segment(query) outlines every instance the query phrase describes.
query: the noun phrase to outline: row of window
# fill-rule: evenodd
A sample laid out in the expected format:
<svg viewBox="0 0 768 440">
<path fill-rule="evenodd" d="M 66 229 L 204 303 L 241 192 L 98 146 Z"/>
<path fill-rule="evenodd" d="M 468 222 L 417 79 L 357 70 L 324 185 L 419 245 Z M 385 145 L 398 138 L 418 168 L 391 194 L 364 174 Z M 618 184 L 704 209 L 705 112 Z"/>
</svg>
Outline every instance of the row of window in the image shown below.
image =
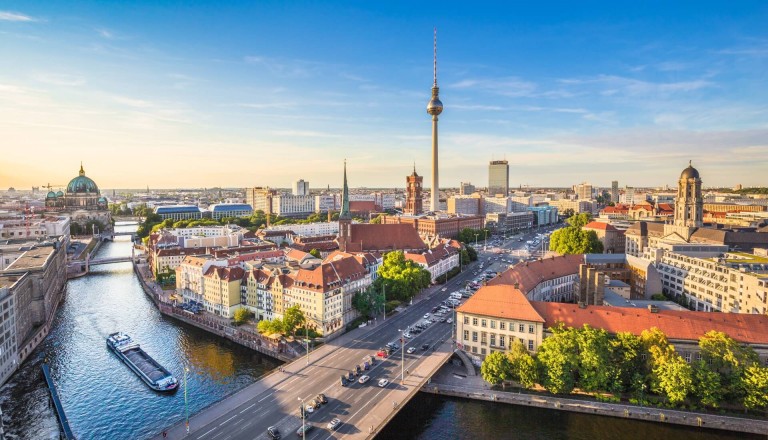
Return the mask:
<svg viewBox="0 0 768 440">
<path fill-rule="evenodd" d="M 473 327 L 474 326 L 487 327 L 493 329 L 497 328 L 497 320 L 489 320 L 482 318 L 472 317 L 471 319 Z M 508 325 L 510 331 L 515 331 L 515 322 L 498 321 L 498 330 L 506 330 Z M 519 333 L 525 333 L 526 325 L 522 323 L 518 323 L 517 328 Z M 528 333 L 532 334 L 535 333 L 535 325 L 532 324 L 528 324 Z M 464 316 L 464 324 L 470 324 L 470 316 Z"/>
</svg>

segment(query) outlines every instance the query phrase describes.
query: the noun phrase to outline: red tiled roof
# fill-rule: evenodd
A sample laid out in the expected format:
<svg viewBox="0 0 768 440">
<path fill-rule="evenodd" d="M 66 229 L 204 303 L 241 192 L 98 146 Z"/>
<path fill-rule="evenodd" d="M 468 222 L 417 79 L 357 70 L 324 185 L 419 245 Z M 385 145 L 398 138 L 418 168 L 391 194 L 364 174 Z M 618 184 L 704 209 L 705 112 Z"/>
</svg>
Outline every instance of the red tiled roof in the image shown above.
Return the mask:
<svg viewBox="0 0 768 440">
<path fill-rule="evenodd" d="M 662 331 L 671 340 L 696 340 L 712 329 L 723 333 L 740 342 L 750 344 L 768 344 L 768 315 L 663 310 L 653 313 L 646 309 L 626 308 L 603 306 L 589 306 L 583 309 L 573 304 L 532 301 L 531 305 L 545 321 L 545 327 L 551 327 L 561 322 L 570 327 L 582 327 L 585 323 L 595 328 L 605 329 L 609 333 L 627 332 L 638 335 L 644 330 L 655 327 Z"/>
<path fill-rule="evenodd" d="M 378 210 L 374 201 L 349 201 L 349 210 L 352 212 L 370 212 Z"/>
<path fill-rule="evenodd" d="M 237 280 L 241 280 L 245 273 L 243 269 L 239 267 L 223 267 L 211 266 L 204 275 L 207 278 L 216 278 L 229 281 Z"/>
<path fill-rule="evenodd" d="M 524 320 L 534 322 L 545 322 L 545 319 L 535 310 L 522 292 L 511 285 L 496 285 L 494 286 L 485 286 L 480 289 L 462 305 L 455 310 L 458 312 L 496 317 L 500 318 Z"/>
<path fill-rule="evenodd" d="M 206 253 L 206 248 L 173 248 L 171 249 L 161 249 L 156 251 L 156 256 L 159 257 L 179 256 L 184 255 L 201 255 Z"/>
<path fill-rule="evenodd" d="M 420 237 L 417 230 L 410 224 L 353 224 L 351 226 L 351 232 L 350 241 L 347 246 L 347 251 L 353 251 L 357 252 L 364 251 L 412 250 L 422 249 L 426 249 L 426 246 Z"/>
<path fill-rule="evenodd" d="M 366 277 L 367 271 L 354 257 L 350 256 L 329 262 L 325 262 L 314 269 L 301 269 L 297 271 L 294 277 L 294 285 L 306 289 L 323 292 L 340 287 L 348 282 L 348 280 L 354 280 Z"/>
<path fill-rule="evenodd" d="M 592 221 L 584 226 L 583 229 L 592 229 L 608 231 L 617 231 L 617 229 L 613 226 L 609 224 L 604 222 Z"/>
<path fill-rule="evenodd" d="M 579 265 L 584 262 L 584 258 L 582 254 L 575 255 L 566 255 L 543 259 L 531 262 L 522 262 L 489 281 L 487 285 L 497 285 L 501 284 L 512 285 L 518 282 L 518 287 L 522 292 L 527 293 L 534 288 L 541 282 L 562 277 L 573 274 L 577 274 L 579 270 Z"/>
</svg>

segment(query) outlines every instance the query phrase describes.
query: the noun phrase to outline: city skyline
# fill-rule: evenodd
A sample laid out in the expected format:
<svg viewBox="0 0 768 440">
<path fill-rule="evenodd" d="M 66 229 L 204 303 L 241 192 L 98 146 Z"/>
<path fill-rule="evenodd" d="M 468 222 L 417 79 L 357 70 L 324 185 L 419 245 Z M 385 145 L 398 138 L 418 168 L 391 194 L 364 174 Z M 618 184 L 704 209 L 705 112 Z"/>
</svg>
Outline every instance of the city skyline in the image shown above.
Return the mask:
<svg viewBox="0 0 768 440">
<path fill-rule="evenodd" d="M 403 187 L 414 162 L 419 175 L 430 174 L 430 118 L 425 109 L 432 80 L 433 27 L 440 31 L 440 93 L 448 106 L 440 118 L 440 187 L 457 187 L 461 180 L 483 187 L 490 160 L 508 159 L 511 189 L 520 185 L 568 187 L 584 180 L 605 188 L 615 179 L 622 186 L 672 186 L 690 158 L 704 177 L 704 186 L 766 186 L 763 170 L 768 169 L 765 72 L 768 44 L 763 28 L 768 8 L 759 2 L 674 4 L 653 3 L 637 6 L 501 5 L 483 10 L 458 3 L 436 8 L 428 4 L 348 5 L 219 4 L 201 2 L 185 7 L 139 2 L 128 5 L 76 3 L 8 2 L 0 6 L 0 33 L 7 44 L 0 51 L 8 66 L 0 71 L 0 128 L 4 141 L 0 188 L 67 183 L 83 160 L 87 174 L 105 188 L 248 187 L 266 185 L 286 188 L 302 177 L 315 187 L 339 187 L 342 160 L 347 157 L 352 187 Z"/>
</svg>

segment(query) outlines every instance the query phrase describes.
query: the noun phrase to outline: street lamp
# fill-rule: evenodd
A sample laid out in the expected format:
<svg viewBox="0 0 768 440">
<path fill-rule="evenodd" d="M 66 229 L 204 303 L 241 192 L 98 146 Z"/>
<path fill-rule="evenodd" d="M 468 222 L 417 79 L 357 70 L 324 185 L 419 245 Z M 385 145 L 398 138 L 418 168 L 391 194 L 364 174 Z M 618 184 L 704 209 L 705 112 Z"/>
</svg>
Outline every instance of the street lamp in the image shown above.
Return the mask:
<svg viewBox="0 0 768 440">
<path fill-rule="evenodd" d="M 187 395 L 187 374 L 189 371 L 189 369 L 186 365 L 184 368 L 184 398 L 186 417 L 186 431 L 188 435 L 190 431 L 189 418 L 188 400 Z"/>
<path fill-rule="evenodd" d="M 476 249 L 478 246 L 478 239 L 479 233 L 475 233 L 476 239 Z"/>
<path fill-rule="evenodd" d="M 383 323 L 386 319 L 386 285 L 383 281 L 382 283 L 383 301 Z"/>
<path fill-rule="evenodd" d="M 404 349 L 405 343 L 404 330 L 399 329 L 397 330 L 401 332 L 401 384 L 404 384 L 404 376 L 405 372 L 404 367 Z"/>
<path fill-rule="evenodd" d="M 300 410 L 302 417 L 302 439 L 304 440 L 306 439 L 305 418 L 305 414 L 306 410 L 304 400 L 302 397 L 298 397 L 298 400 L 301 401 L 301 405 Z"/>
<path fill-rule="evenodd" d="M 308 326 L 305 318 L 304 322 L 305 328 L 305 333 L 306 349 L 307 353 L 306 362 L 307 366 L 309 363 L 309 345 L 308 330 Z"/>
</svg>

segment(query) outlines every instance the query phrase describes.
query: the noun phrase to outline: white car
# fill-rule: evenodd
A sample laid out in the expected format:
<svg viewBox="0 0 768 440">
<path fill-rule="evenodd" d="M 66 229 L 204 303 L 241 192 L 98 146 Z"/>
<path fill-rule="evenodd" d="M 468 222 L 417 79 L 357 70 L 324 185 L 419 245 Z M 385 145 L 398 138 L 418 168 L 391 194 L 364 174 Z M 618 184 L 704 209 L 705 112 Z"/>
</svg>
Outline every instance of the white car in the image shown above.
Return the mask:
<svg viewBox="0 0 768 440">
<path fill-rule="evenodd" d="M 453 323 L 453 319 L 452 318 L 448 318 L 447 321 L 447 323 L 451 324 Z"/>
<path fill-rule="evenodd" d="M 430 317 L 430 313 L 425 313 L 423 317 L 424 319 L 428 319 Z"/>
<path fill-rule="evenodd" d="M 314 412 L 314 408 L 311 404 L 307 404 L 305 407 L 306 413 L 310 414 Z"/>
<path fill-rule="evenodd" d="M 332 419 L 327 425 L 327 429 L 332 430 L 334 430 L 338 428 L 338 427 L 341 423 L 340 419 L 336 418 Z"/>
<path fill-rule="evenodd" d="M 447 287 L 445 287 L 440 290 L 443 292 L 447 291 Z"/>
<path fill-rule="evenodd" d="M 415 352 L 416 350 L 416 348 L 414 347 L 410 347 L 406 350 L 407 352 L 407 353 L 411 354 Z"/>
<path fill-rule="evenodd" d="M 378 382 L 378 386 L 384 388 L 382 387 L 386 387 L 388 384 L 389 383 L 387 379 L 380 379 Z"/>
<path fill-rule="evenodd" d="M 364 375 L 360 377 L 358 381 L 360 384 L 364 384 L 370 380 L 370 378 L 368 375 Z"/>
</svg>

